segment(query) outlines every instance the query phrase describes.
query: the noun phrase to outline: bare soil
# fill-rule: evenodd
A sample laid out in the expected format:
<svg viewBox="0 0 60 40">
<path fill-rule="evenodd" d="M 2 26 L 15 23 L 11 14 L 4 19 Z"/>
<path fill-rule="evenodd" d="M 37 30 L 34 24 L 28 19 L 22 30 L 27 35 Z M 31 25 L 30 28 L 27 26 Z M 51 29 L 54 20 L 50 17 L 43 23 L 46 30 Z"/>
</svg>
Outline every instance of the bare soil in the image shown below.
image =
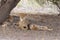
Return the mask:
<svg viewBox="0 0 60 40">
<path fill-rule="evenodd" d="M 18 26 L 13 23 L 5 22 L 5 24 L 4 25 L 0 25 L 0 40 L 60 40 L 60 16 L 43 16 L 44 20 L 44 22 L 40 22 L 40 25 L 48 25 L 49 28 L 53 28 L 53 30 L 51 31 L 38 31 L 28 30 L 24 31 L 19 29 Z"/>
</svg>

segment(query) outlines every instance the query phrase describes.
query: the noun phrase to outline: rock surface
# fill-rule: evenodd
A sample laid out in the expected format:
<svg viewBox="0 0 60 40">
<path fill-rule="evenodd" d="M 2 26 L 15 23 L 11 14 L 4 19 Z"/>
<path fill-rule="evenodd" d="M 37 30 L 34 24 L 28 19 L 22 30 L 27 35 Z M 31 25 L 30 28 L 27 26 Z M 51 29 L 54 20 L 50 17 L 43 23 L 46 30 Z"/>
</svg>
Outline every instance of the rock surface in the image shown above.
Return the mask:
<svg viewBox="0 0 60 40">
<path fill-rule="evenodd" d="M 19 1 L 19 2 L 15 8 L 11 11 L 11 15 L 16 15 L 21 13 L 30 14 L 36 14 L 45 15 L 43 14 L 48 15 L 58 15 L 59 13 L 59 7 L 58 9 L 57 4 L 56 6 L 53 2 L 45 0 L 46 1 L 42 0 L 43 1 L 40 0 L 42 2 L 38 2 L 39 0 L 35 1 L 37 0 L 23 0 Z"/>
</svg>

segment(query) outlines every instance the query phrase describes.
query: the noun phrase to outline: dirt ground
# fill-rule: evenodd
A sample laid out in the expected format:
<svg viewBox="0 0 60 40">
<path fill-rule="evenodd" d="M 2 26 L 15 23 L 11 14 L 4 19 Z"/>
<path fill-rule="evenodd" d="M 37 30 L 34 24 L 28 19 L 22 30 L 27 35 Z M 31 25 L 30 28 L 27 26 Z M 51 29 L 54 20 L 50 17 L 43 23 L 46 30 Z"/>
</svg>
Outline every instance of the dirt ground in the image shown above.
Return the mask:
<svg viewBox="0 0 60 40">
<path fill-rule="evenodd" d="M 49 16 L 44 19 L 45 21 L 43 24 L 42 22 L 39 24 L 43 25 L 47 25 L 51 28 L 53 28 L 53 30 L 51 31 L 38 31 L 28 30 L 24 31 L 17 28 L 17 26 L 13 25 L 9 24 L 11 23 L 6 23 L 10 25 L 6 25 L 6 24 L 2 26 L 1 24 L 0 27 L 0 40 L 60 40 L 60 16 L 56 17 Z"/>
</svg>

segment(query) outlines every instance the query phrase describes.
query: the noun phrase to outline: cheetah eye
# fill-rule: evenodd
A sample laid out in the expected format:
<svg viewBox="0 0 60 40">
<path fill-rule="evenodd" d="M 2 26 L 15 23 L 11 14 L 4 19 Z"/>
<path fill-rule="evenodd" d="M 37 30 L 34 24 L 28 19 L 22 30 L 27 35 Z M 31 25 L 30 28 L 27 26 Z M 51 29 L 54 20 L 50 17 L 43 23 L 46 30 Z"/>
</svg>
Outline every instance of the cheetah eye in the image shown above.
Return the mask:
<svg viewBox="0 0 60 40">
<path fill-rule="evenodd" d="M 22 26 L 25 28 L 26 28 L 26 26 Z"/>
</svg>

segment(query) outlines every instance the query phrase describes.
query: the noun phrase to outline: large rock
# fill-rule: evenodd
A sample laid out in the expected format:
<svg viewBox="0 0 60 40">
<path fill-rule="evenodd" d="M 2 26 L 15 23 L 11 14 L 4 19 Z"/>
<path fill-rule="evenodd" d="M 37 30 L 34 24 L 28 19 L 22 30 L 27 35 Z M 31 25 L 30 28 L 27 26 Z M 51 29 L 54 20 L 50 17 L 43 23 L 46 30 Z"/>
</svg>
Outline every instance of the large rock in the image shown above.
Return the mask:
<svg viewBox="0 0 60 40">
<path fill-rule="evenodd" d="M 53 2 L 45 0 L 40 1 L 42 0 L 21 0 L 17 5 L 11 12 L 11 15 L 16 15 L 21 13 L 30 14 L 34 14 L 47 15 L 58 15 L 59 13 L 59 8 L 57 6 L 57 4 L 56 6 Z"/>
<path fill-rule="evenodd" d="M 4 3 L 3 4 L 0 8 L 0 24 L 5 21 L 8 17 L 10 13 L 11 10 L 15 7 L 19 0 L 8 0 Z M 4 2 L 4 0 L 1 1 Z"/>
</svg>

